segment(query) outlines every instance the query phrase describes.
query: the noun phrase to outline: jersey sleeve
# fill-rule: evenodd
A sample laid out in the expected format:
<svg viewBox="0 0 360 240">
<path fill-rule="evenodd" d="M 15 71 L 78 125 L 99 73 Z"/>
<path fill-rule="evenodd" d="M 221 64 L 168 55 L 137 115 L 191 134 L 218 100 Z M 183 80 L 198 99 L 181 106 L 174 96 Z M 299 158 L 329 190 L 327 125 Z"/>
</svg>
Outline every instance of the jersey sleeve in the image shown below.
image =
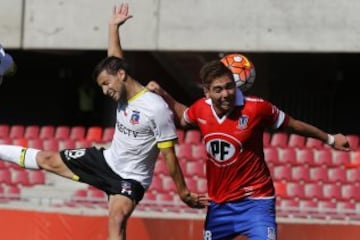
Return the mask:
<svg viewBox="0 0 360 240">
<path fill-rule="evenodd" d="M 192 125 L 196 124 L 197 116 L 199 112 L 199 108 L 200 110 L 201 108 L 202 103 L 203 105 L 204 99 L 200 99 L 197 101 L 189 107 L 184 111 L 184 119 L 187 124 Z"/>
<path fill-rule="evenodd" d="M 287 124 L 289 117 L 286 113 L 281 110 L 276 106 L 269 102 L 265 100 L 264 100 L 260 102 L 260 111 L 263 115 L 264 120 L 266 127 L 268 127 L 274 129 L 279 129 L 285 127 Z"/>
<path fill-rule="evenodd" d="M 165 102 L 161 102 L 153 109 L 155 109 L 154 114 L 153 114 L 151 119 L 150 120 L 150 125 L 154 133 L 154 135 L 156 139 L 158 148 L 166 148 L 174 146 L 177 140 L 176 127 L 174 123 L 174 118 L 173 113 Z"/>
</svg>

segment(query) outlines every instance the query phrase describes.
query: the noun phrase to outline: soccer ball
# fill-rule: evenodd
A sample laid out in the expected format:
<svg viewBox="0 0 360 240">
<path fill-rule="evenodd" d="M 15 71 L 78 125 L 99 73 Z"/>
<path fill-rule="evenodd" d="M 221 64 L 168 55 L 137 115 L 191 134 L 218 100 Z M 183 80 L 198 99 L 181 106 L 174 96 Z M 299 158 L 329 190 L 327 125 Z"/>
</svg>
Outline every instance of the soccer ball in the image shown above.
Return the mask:
<svg viewBox="0 0 360 240">
<path fill-rule="evenodd" d="M 252 86 L 254 83 L 256 75 L 255 67 L 251 61 L 248 58 L 241 54 L 235 53 L 231 54 L 229 54 L 224 56 L 220 61 L 232 71 L 237 88 L 238 87 L 244 92 L 248 91 Z"/>
</svg>

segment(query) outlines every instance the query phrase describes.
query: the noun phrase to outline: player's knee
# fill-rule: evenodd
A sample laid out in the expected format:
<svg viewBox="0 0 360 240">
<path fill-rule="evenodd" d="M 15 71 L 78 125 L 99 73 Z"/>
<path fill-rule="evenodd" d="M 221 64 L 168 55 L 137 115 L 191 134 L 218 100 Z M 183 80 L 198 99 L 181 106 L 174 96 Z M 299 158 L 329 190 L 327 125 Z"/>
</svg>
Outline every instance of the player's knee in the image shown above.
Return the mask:
<svg viewBox="0 0 360 240">
<path fill-rule="evenodd" d="M 42 151 L 38 153 L 37 160 L 38 165 L 43 169 L 51 171 L 55 171 L 62 166 L 62 161 L 60 156 L 58 152 L 44 151 Z"/>
</svg>

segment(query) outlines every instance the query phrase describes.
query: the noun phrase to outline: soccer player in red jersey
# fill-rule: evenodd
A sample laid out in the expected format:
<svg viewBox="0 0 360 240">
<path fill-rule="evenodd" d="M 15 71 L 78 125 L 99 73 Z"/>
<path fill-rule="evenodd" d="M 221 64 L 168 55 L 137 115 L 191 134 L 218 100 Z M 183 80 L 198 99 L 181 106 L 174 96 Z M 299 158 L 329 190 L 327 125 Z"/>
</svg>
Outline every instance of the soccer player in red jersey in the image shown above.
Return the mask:
<svg viewBox="0 0 360 240">
<path fill-rule="evenodd" d="M 204 230 L 204 240 L 217 240 L 232 239 L 240 235 L 245 236 L 250 240 L 275 240 L 277 236 L 275 213 L 275 191 L 270 173 L 264 158 L 263 145 L 263 132 L 268 128 L 285 130 L 308 137 L 316 138 L 326 143 L 337 150 L 350 151 L 346 137 L 342 134 L 331 135 L 314 126 L 294 118 L 287 114 L 271 103 L 259 97 L 244 97 L 235 84 L 232 73 L 221 61 L 215 60 L 205 64 L 200 71 L 200 77 L 202 81 L 206 98 L 201 98 L 188 108 L 174 99 L 155 82 L 151 82 L 146 86 L 151 90 L 163 96 L 180 120 L 182 126 L 195 126 L 199 128 L 206 147 L 208 158 L 206 162 L 206 173 L 208 184 L 208 196 L 210 200 Z"/>
</svg>

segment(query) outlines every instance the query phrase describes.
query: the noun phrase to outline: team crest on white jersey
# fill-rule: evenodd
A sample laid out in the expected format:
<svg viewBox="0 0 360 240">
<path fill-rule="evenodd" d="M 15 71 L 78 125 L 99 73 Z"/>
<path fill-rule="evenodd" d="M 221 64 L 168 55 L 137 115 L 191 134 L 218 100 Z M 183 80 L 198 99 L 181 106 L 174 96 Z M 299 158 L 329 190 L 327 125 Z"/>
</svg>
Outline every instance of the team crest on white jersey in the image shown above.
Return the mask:
<svg viewBox="0 0 360 240">
<path fill-rule="evenodd" d="M 130 123 L 134 125 L 137 124 L 139 124 L 140 114 L 140 112 L 138 111 L 133 110 L 130 118 Z"/>
<path fill-rule="evenodd" d="M 228 166 L 234 163 L 237 159 L 237 154 L 241 153 L 243 149 L 242 144 L 239 140 L 232 136 L 227 134 L 221 133 L 212 133 L 204 136 L 204 140 L 206 145 L 206 149 L 210 156 L 210 160 L 214 162 L 217 166 L 222 167 Z"/>
<path fill-rule="evenodd" d="M 237 128 L 241 130 L 244 129 L 245 129 L 249 126 L 248 125 L 249 116 L 245 115 L 241 115 L 239 119 Z"/>
</svg>

